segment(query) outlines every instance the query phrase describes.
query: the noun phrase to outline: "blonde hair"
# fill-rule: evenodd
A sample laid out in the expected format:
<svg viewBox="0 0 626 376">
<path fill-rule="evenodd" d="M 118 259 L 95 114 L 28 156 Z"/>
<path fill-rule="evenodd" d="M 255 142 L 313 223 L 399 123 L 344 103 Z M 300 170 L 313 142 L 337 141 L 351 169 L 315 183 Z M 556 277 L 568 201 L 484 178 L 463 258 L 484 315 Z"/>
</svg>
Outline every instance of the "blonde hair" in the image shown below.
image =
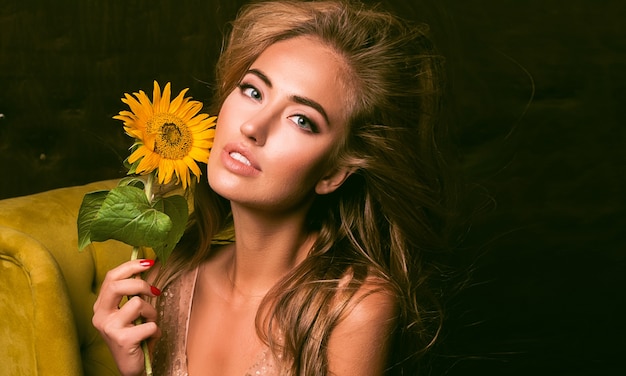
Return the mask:
<svg viewBox="0 0 626 376">
<path fill-rule="evenodd" d="M 258 333 L 286 363 L 292 374 L 323 375 L 328 374 L 326 348 L 329 335 L 354 295 L 365 282 L 381 281 L 381 289 L 396 295 L 400 311 L 395 345 L 391 355 L 390 372 L 412 374 L 413 363 L 435 340 L 440 324 L 440 309 L 429 285 L 437 272 L 436 261 L 438 252 L 446 247 L 440 235 L 445 222 L 444 165 L 437 144 L 437 133 L 445 128 L 438 124 L 442 82 L 441 57 L 436 54 L 428 36 L 428 26 L 409 24 L 383 11 L 356 2 L 340 1 L 270 1 L 250 4 L 242 9 L 235 21 L 217 66 L 217 91 L 213 105 L 218 109 L 259 55 L 269 46 L 279 41 L 300 36 L 314 37 L 337 52 L 345 61 L 349 72 L 346 78 L 352 93 L 347 139 L 335 157 L 336 163 L 352 167 L 355 172 L 335 193 L 317 197 L 309 216 L 309 230 L 319 232 L 319 236 L 307 259 L 270 291 L 257 315 Z M 202 182 L 198 187 L 194 226 L 168 264 L 170 274 L 194 266 L 207 257 L 213 237 L 228 225 L 229 205 Z M 347 287 L 340 287 L 340 280 L 349 275 Z"/>
</svg>

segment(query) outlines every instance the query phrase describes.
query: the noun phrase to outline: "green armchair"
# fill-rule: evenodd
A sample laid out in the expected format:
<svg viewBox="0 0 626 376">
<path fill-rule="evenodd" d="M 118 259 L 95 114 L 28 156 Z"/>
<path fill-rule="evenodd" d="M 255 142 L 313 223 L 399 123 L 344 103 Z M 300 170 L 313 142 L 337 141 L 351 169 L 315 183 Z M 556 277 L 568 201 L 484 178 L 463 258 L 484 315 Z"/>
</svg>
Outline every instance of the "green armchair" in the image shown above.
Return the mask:
<svg viewBox="0 0 626 376">
<path fill-rule="evenodd" d="M 117 369 L 106 345 L 92 325 L 92 309 L 98 290 L 107 271 L 130 258 L 131 247 L 115 241 L 93 243 L 82 252 L 78 252 L 76 220 L 80 204 L 85 193 L 114 187 L 118 181 L 110 180 L 75 187 L 63 188 L 21 197 L 0 200 L 0 365 L 0 375 L 118 375 Z"/>
</svg>

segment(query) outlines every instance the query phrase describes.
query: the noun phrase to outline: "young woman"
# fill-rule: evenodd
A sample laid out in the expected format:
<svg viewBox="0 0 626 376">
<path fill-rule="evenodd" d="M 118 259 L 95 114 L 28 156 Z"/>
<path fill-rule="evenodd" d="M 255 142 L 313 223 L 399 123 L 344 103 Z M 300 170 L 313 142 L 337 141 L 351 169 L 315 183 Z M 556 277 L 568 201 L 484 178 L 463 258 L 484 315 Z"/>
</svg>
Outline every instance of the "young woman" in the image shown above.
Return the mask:
<svg viewBox="0 0 626 376">
<path fill-rule="evenodd" d="M 143 374 L 142 340 L 151 340 L 156 375 L 355 375 L 414 374 L 414 363 L 435 339 L 440 318 L 430 282 L 437 269 L 435 261 L 442 247 L 441 232 L 445 216 L 443 165 L 437 145 L 441 85 L 440 58 L 433 50 L 424 25 L 411 26 L 385 12 L 342 1 L 297 2 L 279 1 L 258 3 L 244 7 L 233 24 L 230 37 L 218 63 L 215 106 L 219 111 L 215 140 L 208 163 L 208 181 L 197 185 L 193 224 L 163 269 L 143 281 L 128 277 L 151 269 L 151 260 L 130 261 L 109 272 L 94 308 L 94 324 L 106 339 L 123 375 Z M 219 232 L 234 225 L 235 241 L 225 245 L 211 244 Z M 118 310 L 119 301 L 126 295 L 160 296 L 155 305 L 135 297 Z M 132 325 L 137 317 L 144 318 L 145 324 Z"/>
</svg>

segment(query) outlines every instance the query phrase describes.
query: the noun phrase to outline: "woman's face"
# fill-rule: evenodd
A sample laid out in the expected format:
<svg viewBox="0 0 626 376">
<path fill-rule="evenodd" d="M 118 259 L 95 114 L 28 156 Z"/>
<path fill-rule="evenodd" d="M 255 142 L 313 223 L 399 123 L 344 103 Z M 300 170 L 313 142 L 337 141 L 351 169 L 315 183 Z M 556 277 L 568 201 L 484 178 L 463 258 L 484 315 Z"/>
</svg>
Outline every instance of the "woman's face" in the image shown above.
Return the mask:
<svg viewBox="0 0 626 376">
<path fill-rule="evenodd" d="M 347 169 L 331 165 L 330 155 L 343 142 L 347 128 L 348 94 L 343 83 L 345 75 L 344 63 L 336 53 L 315 39 L 304 37 L 298 37 L 275 43 L 267 48 L 252 65 L 239 84 L 226 99 L 219 113 L 215 139 L 208 165 L 208 177 L 210 185 L 217 193 L 234 202 L 266 210 L 287 211 L 297 209 L 307 203 L 317 194 L 330 193 L 340 185 L 350 173 Z"/>
</svg>

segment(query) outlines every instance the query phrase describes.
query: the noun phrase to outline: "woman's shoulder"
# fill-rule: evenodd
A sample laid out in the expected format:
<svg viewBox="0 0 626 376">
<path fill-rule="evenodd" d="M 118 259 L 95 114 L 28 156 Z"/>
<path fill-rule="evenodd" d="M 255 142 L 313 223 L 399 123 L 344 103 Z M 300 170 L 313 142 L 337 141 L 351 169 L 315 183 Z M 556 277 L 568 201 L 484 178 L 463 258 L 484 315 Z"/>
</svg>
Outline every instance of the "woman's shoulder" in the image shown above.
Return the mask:
<svg viewBox="0 0 626 376">
<path fill-rule="evenodd" d="M 331 371 L 337 374 L 382 374 L 387 362 L 387 357 L 392 341 L 393 334 L 396 328 L 399 309 L 399 298 L 389 283 L 378 277 L 367 277 L 348 303 L 347 307 L 332 333 L 329 340 L 328 354 Z"/>
<path fill-rule="evenodd" d="M 390 283 L 386 280 L 380 277 L 372 275 L 368 275 L 363 282 L 354 293 L 348 304 L 341 320 L 340 325 L 351 326 L 356 326 L 370 322 L 384 322 L 388 320 L 392 320 L 396 317 L 399 306 L 399 300 L 398 295 Z M 343 279 L 339 286 L 345 284 Z"/>
</svg>

